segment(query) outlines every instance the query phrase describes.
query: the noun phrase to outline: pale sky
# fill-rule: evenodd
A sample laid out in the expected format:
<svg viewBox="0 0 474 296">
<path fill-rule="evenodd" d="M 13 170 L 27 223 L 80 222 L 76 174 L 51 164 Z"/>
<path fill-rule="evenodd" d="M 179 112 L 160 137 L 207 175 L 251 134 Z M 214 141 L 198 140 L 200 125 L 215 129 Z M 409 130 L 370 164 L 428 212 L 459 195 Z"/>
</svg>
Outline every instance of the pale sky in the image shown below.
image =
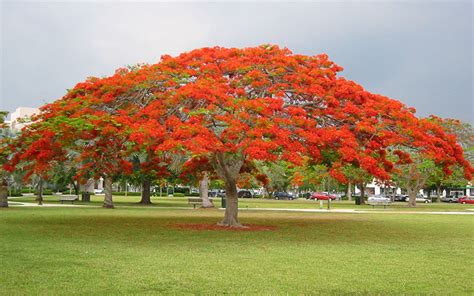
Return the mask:
<svg viewBox="0 0 474 296">
<path fill-rule="evenodd" d="M 460 119 L 474 124 L 473 71 L 472 55 L 473 47 L 472 1 L 401 1 L 378 1 L 301 2 L 297 3 L 283 2 L 274 3 L 262 2 L 219 3 L 193 2 L 182 3 L 89 1 L 77 2 L 1 1 L 1 65 L 0 110 L 12 111 L 19 106 L 38 107 L 63 96 L 68 89 L 90 76 L 110 76 L 117 67 L 139 63 L 156 63 L 163 54 L 175 54 L 205 46 L 244 47 L 270 43 L 289 48 L 292 52 L 310 55 L 327 53 L 331 59 L 345 69 L 340 75 L 362 84 L 367 90 L 389 96 L 417 109 L 419 116 L 435 115 Z"/>
</svg>

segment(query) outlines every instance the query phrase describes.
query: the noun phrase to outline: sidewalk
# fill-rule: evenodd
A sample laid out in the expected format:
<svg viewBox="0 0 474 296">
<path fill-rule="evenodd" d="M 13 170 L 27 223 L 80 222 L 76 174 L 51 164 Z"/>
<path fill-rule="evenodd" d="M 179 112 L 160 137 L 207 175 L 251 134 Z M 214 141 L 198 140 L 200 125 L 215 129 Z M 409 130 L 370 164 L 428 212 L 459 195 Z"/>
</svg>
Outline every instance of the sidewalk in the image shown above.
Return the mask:
<svg viewBox="0 0 474 296">
<path fill-rule="evenodd" d="M 243 210 L 256 211 L 277 211 L 298 212 L 331 213 L 353 213 L 358 214 L 375 213 L 380 214 L 378 213 L 391 214 L 431 214 L 452 215 L 474 215 L 474 212 L 464 212 L 454 211 L 450 212 L 432 211 L 384 211 L 376 210 L 372 211 L 349 209 L 299 209 L 277 208 L 239 208 L 239 211 Z M 222 210 L 224 209 L 220 208 Z"/>
<path fill-rule="evenodd" d="M 29 207 L 90 207 L 96 207 L 98 206 L 84 205 L 64 204 L 53 204 L 43 203 L 43 205 L 38 205 L 37 203 L 21 202 L 15 202 L 9 201 L 8 204 L 10 206 Z"/>
</svg>

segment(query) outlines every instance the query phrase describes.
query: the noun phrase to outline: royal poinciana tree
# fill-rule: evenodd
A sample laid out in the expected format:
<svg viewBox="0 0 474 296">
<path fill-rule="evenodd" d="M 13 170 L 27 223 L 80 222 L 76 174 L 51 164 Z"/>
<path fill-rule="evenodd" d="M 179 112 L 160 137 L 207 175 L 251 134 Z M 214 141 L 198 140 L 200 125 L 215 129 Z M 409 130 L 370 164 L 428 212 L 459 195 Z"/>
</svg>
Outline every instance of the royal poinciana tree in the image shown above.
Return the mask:
<svg viewBox="0 0 474 296">
<path fill-rule="evenodd" d="M 60 116 L 76 120 L 88 118 L 83 124 L 93 124 L 93 129 L 75 127 L 74 137 L 87 141 L 95 152 L 94 159 L 107 155 L 116 156 L 111 166 L 119 171 L 130 147 L 127 143 L 134 143 L 153 158 L 179 153 L 191 160 L 198 158 L 206 159 L 216 175 L 224 181 L 228 203 L 222 225 L 241 226 L 238 217 L 237 185 L 245 168 L 255 161 L 273 162 L 282 160 L 295 165 L 325 164 L 331 176 L 344 183 L 348 181 L 344 168 L 351 165 L 382 181 L 390 179 L 397 162 L 404 163 L 410 162 L 410 157 L 403 149 L 413 149 L 443 167 L 449 175 L 449 167 L 455 164 L 462 165 L 468 178 L 473 170 L 462 156 L 462 151 L 454 136 L 448 135 L 434 123 L 422 121 L 416 118 L 413 110 L 399 102 L 383 96 L 369 93 L 356 83 L 337 76 L 342 68 L 330 61 L 326 55 L 307 56 L 294 54 L 290 50 L 268 45 L 258 47 L 241 49 L 216 47 L 199 49 L 174 57 L 164 56 L 158 64 L 118 70 L 112 77 L 90 80 L 79 84 L 64 97 L 47 108 L 45 121 Z M 70 148 L 75 142 L 61 140 L 62 148 Z M 58 135 L 68 132 L 60 128 L 52 132 Z M 158 171 L 162 171 L 163 162 L 157 162 Z M 103 159 L 104 164 L 111 162 L 108 156 Z M 203 170 L 196 170 L 195 174 L 200 175 Z M 397 155 L 395 161 L 389 158 Z"/>
<path fill-rule="evenodd" d="M 371 94 L 355 83 L 336 76 L 342 68 L 329 61 L 326 55 L 308 56 L 292 54 L 289 50 L 270 45 L 246 49 L 206 48 L 186 53 L 174 58 L 166 56 L 153 69 L 160 81 L 171 81 L 166 89 L 154 93 L 157 102 L 146 111 L 152 111 L 160 117 L 149 116 L 150 119 L 160 120 L 168 138 L 156 149 L 174 151 L 207 157 L 218 175 L 224 180 L 228 202 L 222 225 L 239 226 L 238 215 L 237 183 L 244 163 L 257 160 L 270 161 L 284 160 L 297 165 L 301 164 L 304 157 L 309 157 L 313 163 L 324 163 L 328 165 L 331 175 L 343 183 L 347 181 L 343 168 L 345 164 L 350 164 L 361 168 L 378 179 L 387 180 L 396 167 L 386 156 L 391 148 L 403 161 L 409 156 L 394 147 L 410 147 L 419 151 L 447 168 L 454 163 L 462 163 L 468 176 L 472 169 L 464 160 L 453 137 L 448 137 L 440 130 L 419 121 L 414 115 L 414 111 L 399 102 L 383 96 Z"/>
</svg>

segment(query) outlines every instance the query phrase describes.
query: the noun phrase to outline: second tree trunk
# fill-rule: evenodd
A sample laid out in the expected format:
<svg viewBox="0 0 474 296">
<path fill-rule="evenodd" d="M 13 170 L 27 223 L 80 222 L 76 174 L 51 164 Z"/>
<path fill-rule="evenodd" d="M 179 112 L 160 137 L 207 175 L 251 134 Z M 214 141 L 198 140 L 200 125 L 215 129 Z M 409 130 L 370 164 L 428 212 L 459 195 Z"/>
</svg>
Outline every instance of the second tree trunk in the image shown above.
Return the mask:
<svg viewBox="0 0 474 296">
<path fill-rule="evenodd" d="M 0 181 L 1 181 L 0 188 L 0 207 L 8 207 L 8 183 L 6 178 L 2 177 Z"/>
<path fill-rule="evenodd" d="M 212 208 L 215 206 L 214 205 L 210 200 L 208 194 L 209 184 L 209 180 L 208 173 L 204 171 L 203 176 L 199 183 L 199 191 L 200 197 L 202 200 L 202 207 L 205 208 Z"/>
<path fill-rule="evenodd" d="M 104 198 L 104 202 L 103 207 L 106 208 L 112 208 L 114 207 L 112 197 L 112 178 L 108 176 L 106 176 L 104 180 L 104 191 L 105 195 Z"/>
</svg>

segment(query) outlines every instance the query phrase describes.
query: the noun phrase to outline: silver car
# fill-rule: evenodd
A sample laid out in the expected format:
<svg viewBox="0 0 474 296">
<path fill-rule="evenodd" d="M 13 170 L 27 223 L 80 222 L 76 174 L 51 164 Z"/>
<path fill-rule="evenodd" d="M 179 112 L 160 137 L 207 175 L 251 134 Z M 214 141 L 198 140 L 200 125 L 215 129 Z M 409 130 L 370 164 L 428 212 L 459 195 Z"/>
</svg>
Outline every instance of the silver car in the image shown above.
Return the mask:
<svg viewBox="0 0 474 296">
<path fill-rule="evenodd" d="M 458 198 L 460 197 L 453 195 L 449 196 L 445 196 L 441 198 L 441 201 L 444 202 L 454 203 L 458 202 Z"/>
</svg>

